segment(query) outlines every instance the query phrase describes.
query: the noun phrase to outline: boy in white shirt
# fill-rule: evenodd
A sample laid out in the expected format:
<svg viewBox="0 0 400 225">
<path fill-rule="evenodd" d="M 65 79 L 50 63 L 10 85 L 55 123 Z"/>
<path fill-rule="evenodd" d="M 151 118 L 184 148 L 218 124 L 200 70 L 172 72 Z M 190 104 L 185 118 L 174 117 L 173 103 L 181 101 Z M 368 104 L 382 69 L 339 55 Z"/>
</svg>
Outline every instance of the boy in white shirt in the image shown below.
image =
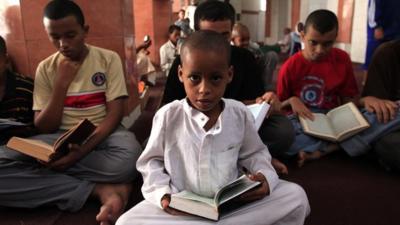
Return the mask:
<svg viewBox="0 0 400 225">
<path fill-rule="evenodd" d="M 271 157 L 257 132 L 252 115 L 241 102 L 222 98 L 227 84 L 232 80 L 233 68 L 229 66 L 230 47 L 225 37 L 215 32 L 203 30 L 193 33 L 183 44 L 181 54 L 182 64 L 179 68 L 179 79 L 184 85 L 187 97 L 181 100 L 176 100 L 164 106 L 156 113 L 153 123 L 152 131 L 146 148 L 137 163 L 137 169 L 142 173 L 144 182 L 142 192 L 146 199 L 121 216 L 117 221 L 118 225 L 129 224 L 133 221 L 139 224 L 210 224 L 214 222 L 199 217 L 191 216 L 185 216 L 180 212 L 169 207 L 170 195 L 185 190 L 204 196 L 210 197 L 214 195 L 219 188 L 238 177 L 240 168 L 247 168 L 251 174 L 250 179 L 260 181 L 261 185 L 239 197 L 238 205 L 254 201 L 224 216 L 219 220 L 218 224 L 302 224 L 309 211 L 307 196 L 301 187 L 295 184 L 280 180 L 271 164 Z"/>
</svg>

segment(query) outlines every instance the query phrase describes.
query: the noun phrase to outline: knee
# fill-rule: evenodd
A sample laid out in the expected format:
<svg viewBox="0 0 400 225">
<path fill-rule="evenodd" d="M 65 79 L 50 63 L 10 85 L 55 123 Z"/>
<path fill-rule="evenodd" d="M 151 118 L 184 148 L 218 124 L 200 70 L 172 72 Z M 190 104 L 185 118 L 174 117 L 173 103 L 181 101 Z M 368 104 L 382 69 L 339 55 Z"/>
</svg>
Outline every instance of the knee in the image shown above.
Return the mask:
<svg viewBox="0 0 400 225">
<path fill-rule="evenodd" d="M 125 213 L 121 215 L 117 220 L 115 224 L 116 225 L 126 225 L 131 223 L 132 222 L 127 215 L 129 214 Z"/>
<path fill-rule="evenodd" d="M 268 139 L 264 142 L 269 146 L 271 152 L 275 154 L 280 155 L 289 150 L 295 139 L 295 131 L 291 122 L 284 116 L 275 116 L 275 121 L 271 121 L 273 125 L 266 129 L 260 131 L 260 135 Z"/>
<path fill-rule="evenodd" d="M 390 169 L 393 169 L 400 170 L 400 150 L 398 146 L 400 145 L 400 131 L 398 131 L 389 134 L 383 137 L 378 141 L 375 143 L 374 148 L 376 153 L 384 165 Z"/>
<path fill-rule="evenodd" d="M 294 204 L 292 205 L 296 213 L 300 214 L 304 216 L 304 219 L 310 212 L 310 208 L 308 198 L 303 188 L 297 184 L 293 183 L 289 183 L 287 186 L 287 191 L 289 199 L 290 204 Z"/>
<path fill-rule="evenodd" d="M 119 136 L 119 141 L 109 146 L 109 155 L 112 159 L 110 163 L 106 163 L 103 167 L 104 171 L 116 179 L 114 182 L 122 182 L 131 181 L 138 176 L 138 172 L 136 169 L 136 162 L 142 152 L 142 148 L 136 139 L 133 133 L 126 131 L 118 134 Z"/>
</svg>

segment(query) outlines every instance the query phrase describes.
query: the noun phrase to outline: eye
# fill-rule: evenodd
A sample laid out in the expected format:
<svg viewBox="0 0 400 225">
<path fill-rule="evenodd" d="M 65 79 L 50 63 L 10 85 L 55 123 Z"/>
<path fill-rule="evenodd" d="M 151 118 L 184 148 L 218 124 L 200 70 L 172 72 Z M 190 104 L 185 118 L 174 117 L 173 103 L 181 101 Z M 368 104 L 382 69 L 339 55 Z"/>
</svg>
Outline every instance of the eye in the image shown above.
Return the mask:
<svg viewBox="0 0 400 225">
<path fill-rule="evenodd" d="M 211 81 L 215 83 L 220 81 L 222 79 L 222 75 L 218 74 L 213 75 L 211 77 Z"/>
<path fill-rule="evenodd" d="M 61 38 L 59 36 L 51 35 L 50 36 L 52 40 L 58 40 Z"/>
<path fill-rule="evenodd" d="M 327 42 L 322 45 L 325 47 L 329 47 L 333 45 L 335 43 L 333 42 Z"/>
<path fill-rule="evenodd" d="M 66 34 L 66 38 L 72 39 L 73 38 L 76 36 L 76 33 L 74 32 L 70 33 L 68 33 Z"/>
<path fill-rule="evenodd" d="M 195 82 L 199 82 L 201 79 L 200 75 L 192 74 L 193 75 L 189 75 L 188 77 L 190 81 Z"/>
<path fill-rule="evenodd" d="M 310 40 L 308 41 L 310 45 L 315 46 L 318 44 L 317 42 L 313 40 Z"/>
</svg>

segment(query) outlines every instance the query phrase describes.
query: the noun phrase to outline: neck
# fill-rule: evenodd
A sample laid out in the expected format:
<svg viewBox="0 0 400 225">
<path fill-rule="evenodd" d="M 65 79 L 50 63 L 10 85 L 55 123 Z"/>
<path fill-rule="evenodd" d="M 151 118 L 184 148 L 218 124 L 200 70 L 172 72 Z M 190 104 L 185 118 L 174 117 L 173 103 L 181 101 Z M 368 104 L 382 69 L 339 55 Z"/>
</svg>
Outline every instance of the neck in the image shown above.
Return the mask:
<svg viewBox="0 0 400 225">
<path fill-rule="evenodd" d="M 82 50 L 80 55 L 75 59 L 70 59 L 73 61 L 77 62 L 82 63 L 86 57 L 89 51 L 86 45 L 85 44 L 83 49 L 84 50 Z"/>
<path fill-rule="evenodd" d="M 205 113 L 209 118 L 208 122 L 205 124 L 204 129 L 207 131 L 212 127 L 214 126 L 218 119 L 222 111 L 223 106 L 223 102 L 221 101 L 214 109 L 206 113 Z"/>
</svg>

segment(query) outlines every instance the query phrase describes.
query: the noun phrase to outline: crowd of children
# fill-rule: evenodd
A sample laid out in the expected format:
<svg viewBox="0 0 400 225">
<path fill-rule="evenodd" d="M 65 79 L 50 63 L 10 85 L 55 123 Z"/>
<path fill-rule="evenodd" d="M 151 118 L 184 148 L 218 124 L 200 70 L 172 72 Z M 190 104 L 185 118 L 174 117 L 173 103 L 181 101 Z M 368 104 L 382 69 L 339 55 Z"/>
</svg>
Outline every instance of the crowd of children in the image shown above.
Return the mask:
<svg viewBox="0 0 400 225">
<path fill-rule="evenodd" d="M 44 28 L 57 52 L 45 59 L 38 65 L 34 81 L 10 71 L 5 41 L 0 38 L 0 117 L 27 123 L 24 131 L 13 135 L 26 136 L 52 144 L 59 136 L 86 117 L 98 127 L 82 145 L 71 144 L 67 156 L 45 164 L 0 145 L 0 206 L 34 208 L 45 205 L 53 205 L 62 210 L 79 211 L 90 196 L 98 198 L 102 205 L 96 218 L 100 224 L 214 224 L 203 218 L 187 215 L 169 206 L 172 194 L 185 190 L 211 198 L 219 188 L 238 177 L 245 170 L 250 179 L 262 183 L 258 187 L 240 195 L 236 203 L 238 208 L 221 217 L 218 224 L 303 224 L 311 209 L 305 192 L 299 185 L 280 179 L 278 174 L 288 174 L 288 168 L 279 159 L 295 158 L 299 167 L 307 162 L 341 149 L 353 156 L 364 154 L 374 147 L 383 165 L 391 169 L 400 169 L 399 133 L 400 123 L 399 103 L 400 97 L 400 79 L 396 75 L 400 70 L 400 40 L 389 42 L 379 47 L 372 59 L 364 90 L 359 92 L 354 75 L 351 59 L 346 52 L 334 47 L 339 25 L 335 14 L 327 10 L 317 10 L 308 15 L 300 35 L 304 48 L 285 61 L 279 72 L 276 91 L 267 88 L 263 74 L 272 72 L 265 62 L 267 57 L 249 44 L 249 31 L 243 24 L 235 24 L 235 11 L 229 3 L 218 1 L 207 1 L 197 6 L 193 21 L 195 31 L 184 39 L 178 53 L 176 47 L 183 20 L 169 28 L 170 40 L 159 50 L 166 59 L 161 62 L 168 75 L 161 107 L 154 117 L 150 136 L 143 152 L 133 133 L 120 126 L 123 114 L 123 102 L 127 95 L 121 60 L 115 52 L 87 44 L 85 39 L 89 29 L 79 6 L 72 1 L 54 0 L 46 5 L 43 16 Z M 369 128 L 341 142 L 329 142 L 305 134 L 299 122 L 299 117 L 314 120 L 313 112 L 325 112 L 350 101 L 356 104 L 370 124 Z M 245 104 L 265 102 L 272 106 L 259 131 L 254 124 L 254 119 Z M 145 199 L 130 209 L 125 209 L 131 192 L 140 192 L 130 184 L 141 174 L 143 178 L 142 192 Z M 9 137 L 2 132 L 1 139 L 4 143 Z"/>
</svg>

